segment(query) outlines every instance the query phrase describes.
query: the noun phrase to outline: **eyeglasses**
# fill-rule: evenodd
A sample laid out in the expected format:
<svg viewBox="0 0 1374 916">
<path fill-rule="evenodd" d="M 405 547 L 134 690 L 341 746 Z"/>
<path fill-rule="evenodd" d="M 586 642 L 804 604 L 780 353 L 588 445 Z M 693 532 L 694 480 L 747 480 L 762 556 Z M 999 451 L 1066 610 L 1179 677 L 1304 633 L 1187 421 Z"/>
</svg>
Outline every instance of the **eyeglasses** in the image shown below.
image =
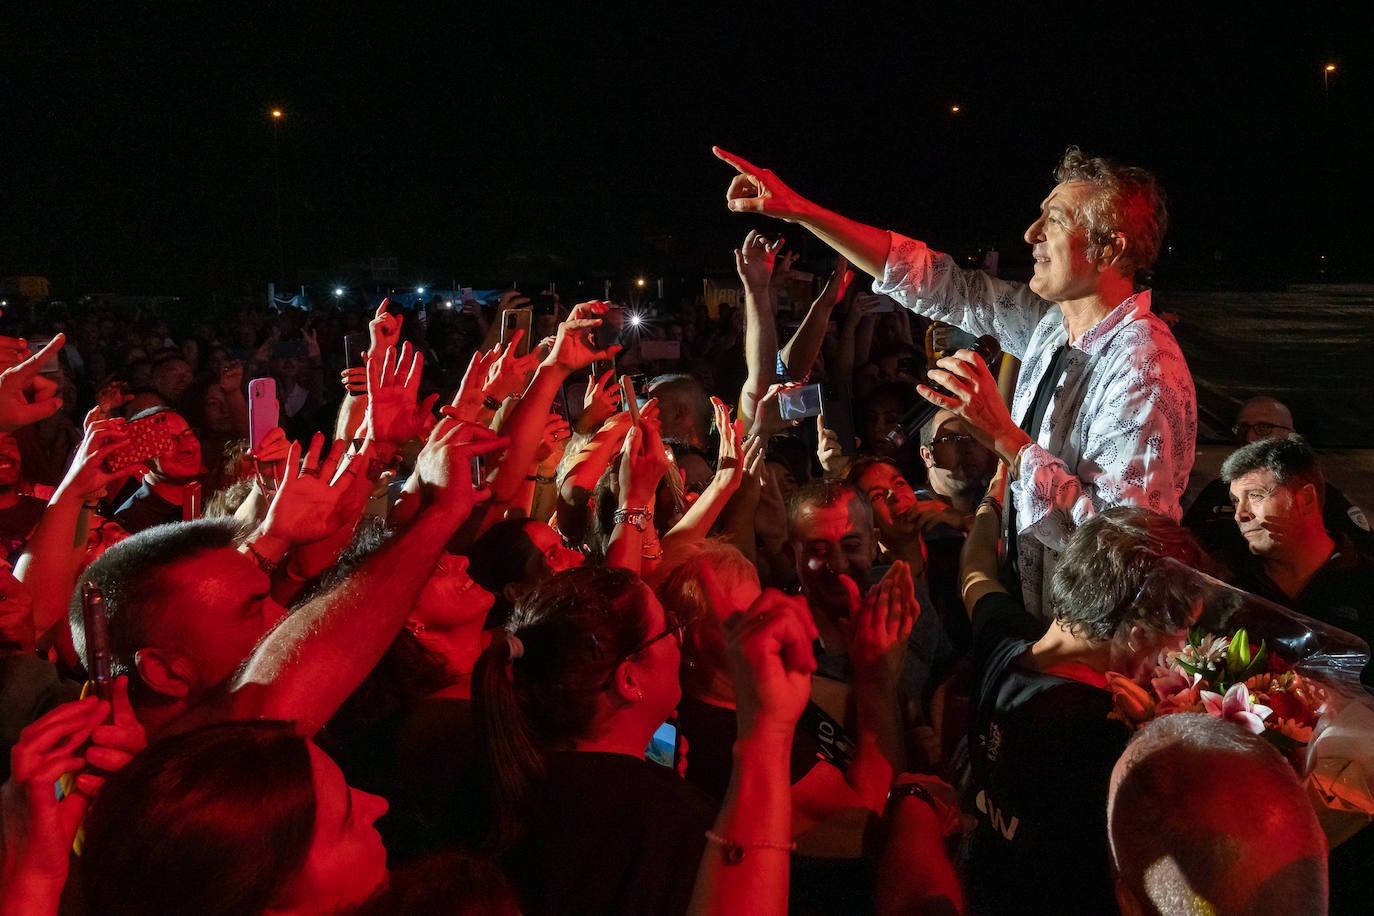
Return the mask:
<svg viewBox="0 0 1374 916">
<path fill-rule="evenodd" d="M 611 668 L 605 681 L 602 686 L 603 690 L 609 688 L 620 665 L 646 650 L 656 643 L 670 636 L 674 637 L 679 647 L 682 646 L 686 629 L 700 620 L 706 615 L 702 614 L 685 621 L 671 622 L 664 630 L 649 638 L 618 658 Z"/>
<path fill-rule="evenodd" d="M 193 429 L 188 428 L 179 433 L 172 436 L 172 440 L 175 445 L 180 445 L 188 441 L 196 441 L 196 435 Z"/>
<path fill-rule="evenodd" d="M 1293 429 L 1287 426 L 1262 422 L 1254 424 L 1239 422 L 1232 427 L 1232 434 L 1238 438 L 1247 438 L 1251 431 L 1265 437 L 1271 436 L 1276 432 L 1292 433 Z"/>
<path fill-rule="evenodd" d="M 962 446 L 972 443 L 974 440 L 973 436 L 958 434 L 951 434 L 932 439 L 932 446 Z"/>
</svg>

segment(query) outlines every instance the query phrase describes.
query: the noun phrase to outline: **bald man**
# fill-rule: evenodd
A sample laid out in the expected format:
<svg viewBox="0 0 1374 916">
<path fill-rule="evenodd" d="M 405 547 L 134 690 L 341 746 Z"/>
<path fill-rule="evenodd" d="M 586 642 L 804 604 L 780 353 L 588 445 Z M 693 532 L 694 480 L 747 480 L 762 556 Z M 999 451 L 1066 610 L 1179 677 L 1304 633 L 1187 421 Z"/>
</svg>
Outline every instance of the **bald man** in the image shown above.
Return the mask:
<svg viewBox="0 0 1374 916">
<path fill-rule="evenodd" d="M 1184 515 L 1183 522 L 1207 553 L 1231 571 L 1243 565 L 1250 551 L 1235 522 L 1229 485 L 1218 477 L 1203 489 Z M 1241 406 L 1232 429 L 1237 447 L 1267 439 L 1282 439 L 1294 431 L 1294 417 L 1286 405 L 1271 396 L 1257 396 L 1248 400 Z M 1325 486 L 1322 511 L 1325 528 L 1339 541 L 1343 535 L 1362 556 L 1374 558 L 1374 533 L 1363 511 L 1349 502 L 1342 492 L 1328 482 Z"/>
<path fill-rule="evenodd" d="M 1118 904 L 1123 914 L 1273 914 L 1317 916 L 1328 913 L 1327 844 L 1312 807 L 1292 767 L 1266 740 L 1207 714 L 1175 714 L 1151 721 L 1134 736 L 1112 772 L 1107 805 L 1109 838 Z"/>
</svg>

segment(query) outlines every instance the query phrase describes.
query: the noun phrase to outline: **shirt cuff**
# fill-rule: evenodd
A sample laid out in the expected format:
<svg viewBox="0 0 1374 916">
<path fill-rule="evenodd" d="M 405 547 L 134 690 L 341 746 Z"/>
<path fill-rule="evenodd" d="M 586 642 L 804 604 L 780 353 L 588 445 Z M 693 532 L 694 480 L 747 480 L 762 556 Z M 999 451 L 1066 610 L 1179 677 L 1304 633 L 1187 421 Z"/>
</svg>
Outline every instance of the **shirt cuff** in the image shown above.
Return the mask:
<svg viewBox="0 0 1374 916">
<path fill-rule="evenodd" d="M 888 256 L 881 277 L 875 279 L 872 288 L 875 293 L 888 296 L 900 291 L 919 290 L 923 282 L 929 277 L 934 253 L 922 242 L 889 231 L 890 241 Z"/>
</svg>

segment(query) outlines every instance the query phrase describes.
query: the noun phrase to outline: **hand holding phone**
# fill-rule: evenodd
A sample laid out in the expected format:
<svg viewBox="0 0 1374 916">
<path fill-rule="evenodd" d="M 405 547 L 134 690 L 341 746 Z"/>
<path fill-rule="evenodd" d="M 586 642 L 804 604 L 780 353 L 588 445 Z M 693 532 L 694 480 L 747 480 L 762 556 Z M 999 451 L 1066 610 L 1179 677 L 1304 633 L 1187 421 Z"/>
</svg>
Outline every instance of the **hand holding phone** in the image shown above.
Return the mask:
<svg viewBox="0 0 1374 916">
<path fill-rule="evenodd" d="M 96 584 L 88 582 L 82 585 L 83 624 L 85 647 L 85 664 L 88 676 L 94 687 L 95 695 L 102 700 L 110 700 L 112 692 L 111 657 L 103 594 Z"/>
<path fill-rule="evenodd" d="M 632 426 L 637 429 L 640 427 L 640 418 L 639 407 L 633 378 L 629 374 L 620 376 L 620 382 L 622 397 L 622 406 L 630 415 Z"/>
</svg>

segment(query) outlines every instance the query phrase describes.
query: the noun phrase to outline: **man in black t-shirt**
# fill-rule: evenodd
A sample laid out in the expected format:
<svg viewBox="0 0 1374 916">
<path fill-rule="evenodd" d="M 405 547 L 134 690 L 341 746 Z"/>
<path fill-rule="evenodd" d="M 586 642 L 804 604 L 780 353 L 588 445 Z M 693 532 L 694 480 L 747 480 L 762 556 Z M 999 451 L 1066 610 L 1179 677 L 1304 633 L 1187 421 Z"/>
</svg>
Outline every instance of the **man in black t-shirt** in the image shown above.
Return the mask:
<svg viewBox="0 0 1374 916">
<path fill-rule="evenodd" d="M 973 729 L 969 746 L 972 780 L 967 801 L 978 819 L 969 850 L 969 899 L 975 913 L 1098 913 L 1115 912 L 1106 834 L 1106 800 L 1110 774 L 1130 735 L 1127 725 L 1113 718 L 1113 698 L 1106 688 L 1107 671 L 1136 676 L 1161 648 L 1181 642 L 1188 628 L 1189 606 L 1140 607 L 1134 601 L 1149 570 L 1166 556 L 1196 565 L 1200 553 L 1186 532 L 1168 518 L 1136 507 L 1116 507 L 1097 515 L 1074 532 L 1051 581 L 1052 619 L 1046 632 L 997 581 L 995 512 L 980 508 L 964 561 L 964 599 L 973 616 Z"/>
</svg>

